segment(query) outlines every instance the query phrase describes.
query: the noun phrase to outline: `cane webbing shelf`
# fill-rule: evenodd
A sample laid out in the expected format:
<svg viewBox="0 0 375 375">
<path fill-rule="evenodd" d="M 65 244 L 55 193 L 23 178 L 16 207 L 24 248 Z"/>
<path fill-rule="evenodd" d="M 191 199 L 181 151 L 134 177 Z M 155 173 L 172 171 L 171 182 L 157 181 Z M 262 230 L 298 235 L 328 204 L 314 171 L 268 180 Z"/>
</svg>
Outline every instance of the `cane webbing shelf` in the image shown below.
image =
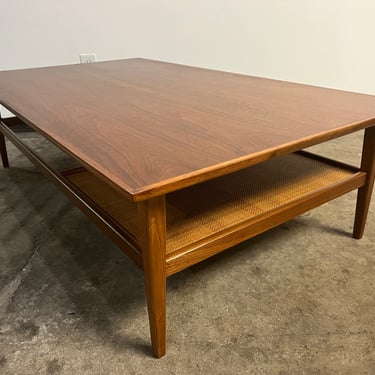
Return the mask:
<svg viewBox="0 0 375 375">
<path fill-rule="evenodd" d="M 342 185 L 342 193 L 361 186 L 365 180 L 365 173 L 358 171 L 354 168 L 306 153 L 292 153 L 234 173 L 168 194 L 166 198 L 167 221 L 166 246 L 167 260 L 177 262 L 180 256 L 184 256 L 186 252 L 199 251 L 200 245 L 210 242 L 248 223 L 253 223 L 269 217 L 283 209 L 296 206 L 299 201 L 304 203 L 313 196 L 321 205 L 325 191 L 335 185 Z M 139 229 L 136 203 L 132 202 L 84 168 L 76 168 L 62 173 L 78 190 L 85 198 L 95 203 L 101 212 L 135 242 L 135 246 L 141 251 L 139 245 Z M 179 270 L 185 267 L 177 266 Z"/>
</svg>

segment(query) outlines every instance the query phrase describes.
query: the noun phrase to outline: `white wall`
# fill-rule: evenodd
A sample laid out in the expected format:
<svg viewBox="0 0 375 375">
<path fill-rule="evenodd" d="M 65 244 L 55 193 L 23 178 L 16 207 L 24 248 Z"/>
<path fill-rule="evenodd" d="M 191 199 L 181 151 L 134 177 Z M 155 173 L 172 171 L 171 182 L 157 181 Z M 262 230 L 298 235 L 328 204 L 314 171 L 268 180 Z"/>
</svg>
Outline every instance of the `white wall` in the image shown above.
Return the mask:
<svg viewBox="0 0 375 375">
<path fill-rule="evenodd" d="M 99 60 L 133 57 L 145 57 L 250 74 L 375 94 L 375 28 L 374 24 L 375 0 L 192 0 L 188 1 L 176 0 L 66 0 L 62 1 L 40 0 L 0 0 L 0 69 L 14 69 L 29 67 L 64 64 L 79 62 L 79 53 L 96 53 Z"/>
</svg>

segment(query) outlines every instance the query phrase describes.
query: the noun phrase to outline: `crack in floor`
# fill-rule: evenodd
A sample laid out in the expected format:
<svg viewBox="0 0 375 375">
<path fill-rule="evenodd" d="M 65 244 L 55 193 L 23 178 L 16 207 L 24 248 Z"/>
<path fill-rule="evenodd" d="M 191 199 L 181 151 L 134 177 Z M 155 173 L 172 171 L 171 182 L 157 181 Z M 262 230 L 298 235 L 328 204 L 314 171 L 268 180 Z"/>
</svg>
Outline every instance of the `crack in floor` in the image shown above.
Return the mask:
<svg viewBox="0 0 375 375">
<path fill-rule="evenodd" d="M 18 289 L 22 282 L 27 276 L 30 272 L 32 268 L 32 264 L 35 257 L 37 253 L 37 249 L 35 249 L 30 256 L 27 261 L 24 267 L 16 274 L 14 279 L 9 282 L 8 284 L 4 286 L 0 292 L 0 312 L 6 312 L 7 308 L 12 304 L 14 297 Z"/>
<path fill-rule="evenodd" d="M 0 291 L 0 312 L 4 314 L 12 303 L 15 295 L 22 282 L 28 275 L 31 271 L 33 262 L 43 244 L 48 240 L 48 232 L 42 232 L 40 236 L 34 241 L 32 248 L 31 255 L 27 259 L 25 263 L 15 274 L 13 278 L 9 283 L 2 287 Z"/>
</svg>

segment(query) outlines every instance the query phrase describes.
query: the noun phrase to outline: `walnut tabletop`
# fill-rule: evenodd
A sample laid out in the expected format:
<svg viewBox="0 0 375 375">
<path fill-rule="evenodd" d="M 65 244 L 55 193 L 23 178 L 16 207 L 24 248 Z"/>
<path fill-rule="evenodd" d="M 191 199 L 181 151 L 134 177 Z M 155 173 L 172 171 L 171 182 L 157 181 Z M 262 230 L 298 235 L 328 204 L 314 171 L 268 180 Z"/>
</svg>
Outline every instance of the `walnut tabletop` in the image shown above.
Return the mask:
<svg viewBox="0 0 375 375">
<path fill-rule="evenodd" d="M 0 120 L 0 154 L 4 168 L 10 167 L 7 151 L 7 141 L 11 142 L 27 157 L 126 254 L 143 270 L 153 353 L 157 359 L 166 353 L 166 278 L 308 211 L 354 190 L 358 191 L 352 237 L 359 239 L 363 236 L 375 179 L 375 96 L 366 95 L 141 59 L 131 59 L 98 63 L 0 72 L 0 103 L 16 115 L 12 118 Z M 301 149 L 365 128 L 360 167 L 352 166 Z M 24 122 L 78 161 L 78 167 L 59 170 L 15 132 L 13 125 Z"/>
<path fill-rule="evenodd" d="M 94 174 L 103 179 L 135 201 L 140 201 L 238 170 L 282 154 L 288 153 L 366 127 L 375 122 L 375 96 L 366 95 L 223 72 L 143 59 L 124 60 L 78 65 L 71 65 L 0 72 L 0 103 L 79 161 Z"/>
</svg>

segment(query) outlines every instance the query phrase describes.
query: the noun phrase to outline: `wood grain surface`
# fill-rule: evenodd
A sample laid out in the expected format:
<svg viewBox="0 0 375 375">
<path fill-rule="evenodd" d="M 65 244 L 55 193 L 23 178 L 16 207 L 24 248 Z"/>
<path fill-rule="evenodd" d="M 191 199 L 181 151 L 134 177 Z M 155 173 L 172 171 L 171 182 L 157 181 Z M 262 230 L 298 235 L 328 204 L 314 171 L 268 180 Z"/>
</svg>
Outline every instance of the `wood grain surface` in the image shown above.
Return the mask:
<svg viewBox="0 0 375 375">
<path fill-rule="evenodd" d="M 375 124 L 375 97 L 371 96 L 291 83 L 141 59 L 130 59 L 98 63 L 0 72 L 0 103 L 82 163 L 89 170 L 135 201 L 140 201 L 238 170 L 271 158 L 337 137 Z"/>
</svg>

